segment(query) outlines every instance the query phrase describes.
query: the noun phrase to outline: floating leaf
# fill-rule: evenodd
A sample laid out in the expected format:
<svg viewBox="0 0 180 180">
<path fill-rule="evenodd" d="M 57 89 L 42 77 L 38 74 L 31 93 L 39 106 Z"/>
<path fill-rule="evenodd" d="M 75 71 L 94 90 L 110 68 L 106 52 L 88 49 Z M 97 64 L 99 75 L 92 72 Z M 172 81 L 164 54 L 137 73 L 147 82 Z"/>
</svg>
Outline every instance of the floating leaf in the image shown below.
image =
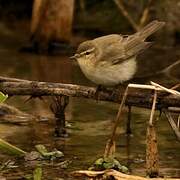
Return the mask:
<svg viewBox="0 0 180 180">
<path fill-rule="evenodd" d="M 100 158 L 96 160 L 93 166 L 88 169 L 91 170 L 96 170 L 94 171 L 99 170 L 114 169 L 124 173 L 128 173 L 129 171 L 127 167 L 121 165 L 117 159 L 110 157 L 106 157 L 104 158 Z"/>
<path fill-rule="evenodd" d="M 45 158 L 49 159 L 54 158 L 59 158 L 64 156 L 64 154 L 60 151 L 56 150 L 51 152 L 48 152 L 45 146 L 41 144 L 37 145 L 35 147 L 40 154 Z"/>
<path fill-rule="evenodd" d="M 125 166 L 121 166 L 121 172 L 124 173 L 129 173 L 129 169 Z"/>
<path fill-rule="evenodd" d="M 100 158 L 96 160 L 94 164 L 98 166 L 98 165 L 102 165 L 104 161 L 104 159 L 102 158 Z"/>
</svg>

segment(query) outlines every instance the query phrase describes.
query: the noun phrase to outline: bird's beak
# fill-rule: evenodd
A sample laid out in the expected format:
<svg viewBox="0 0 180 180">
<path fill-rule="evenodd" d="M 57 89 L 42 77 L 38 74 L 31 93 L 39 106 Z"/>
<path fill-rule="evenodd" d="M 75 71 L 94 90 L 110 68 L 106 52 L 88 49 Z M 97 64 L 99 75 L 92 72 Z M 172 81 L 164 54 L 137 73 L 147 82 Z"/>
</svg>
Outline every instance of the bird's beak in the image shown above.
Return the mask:
<svg viewBox="0 0 180 180">
<path fill-rule="evenodd" d="M 75 54 L 75 55 L 68 58 L 75 60 L 79 57 L 79 54 Z"/>
</svg>

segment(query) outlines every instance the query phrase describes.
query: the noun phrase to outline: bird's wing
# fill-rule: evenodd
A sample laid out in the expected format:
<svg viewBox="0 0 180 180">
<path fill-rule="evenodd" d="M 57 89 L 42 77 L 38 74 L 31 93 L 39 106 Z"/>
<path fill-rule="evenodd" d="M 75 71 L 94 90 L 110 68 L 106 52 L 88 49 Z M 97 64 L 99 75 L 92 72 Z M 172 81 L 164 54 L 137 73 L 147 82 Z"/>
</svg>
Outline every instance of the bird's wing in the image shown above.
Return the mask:
<svg viewBox="0 0 180 180">
<path fill-rule="evenodd" d="M 153 43 L 149 42 L 144 42 L 146 38 L 162 27 L 162 26 L 166 23 L 155 20 L 150 23 L 143 28 L 138 32 L 134 34 L 129 36 L 124 36 L 115 34 L 101 37 L 93 40 L 96 45 L 97 50 L 98 49 L 97 54 L 99 62 L 100 61 L 107 61 L 113 64 L 117 64 L 129 58 L 137 55 L 143 51 L 147 48 Z M 97 45 L 99 44 L 100 46 Z"/>
<path fill-rule="evenodd" d="M 102 44 L 100 45 L 98 40 L 96 47 L 98 50 L 98 54 L 97 54 L 99 61 L 108 61 L 109 63 L 116 64 L 120 63 L 129 58 L 135 56 L 141 52 L 145 49 L 149 47 L 152 44 L 149 42 L 144 42 L 141 38 L 131 35 L 133 36 L 124 37 L 120 35 L 116 35 L 120 37 L 115 38 L 115 35 L 113 40 L 105 41 L 102 40 Z"/>
<path fill-rule="evenodd" d="M 108 61 L 113 63 L 113 61 L 122 58 L 123 54 L 124 54 L 123 51 L 124 51 L 122 45 L 123 40 L 123 36 L 121 35 L 116 34 L 112 34 L 110 35 L 104 36 L 97 38 L 93 40 L 92 41 L 96 49 L 96 55 L 97 63 L 103 61 Z"/>
</svg>

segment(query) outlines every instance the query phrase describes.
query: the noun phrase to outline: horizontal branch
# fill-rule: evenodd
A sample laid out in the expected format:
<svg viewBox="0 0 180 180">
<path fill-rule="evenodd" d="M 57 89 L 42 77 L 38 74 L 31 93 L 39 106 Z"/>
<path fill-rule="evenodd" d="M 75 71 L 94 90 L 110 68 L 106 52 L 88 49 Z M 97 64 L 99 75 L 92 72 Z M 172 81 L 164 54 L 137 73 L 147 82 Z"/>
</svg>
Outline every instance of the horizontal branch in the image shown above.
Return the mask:
<svg viewBox="0 0 180 180">
<path fill-rule="evenodd" d="M 80 97 L 92 99 L 96 99 L 95 96 L 96 89 L 97 88 L 78 85 L 71 84 L 55 83 L 47 82 L 43 82 L 24 80 L 12 78 L 8 78 L 0 77 L 0 91 L 10 96 L 17 95 L 22 95 L 38 97 L 39 96 L 58 96 L 63 95 L 75 97 Z M 130 89 L 127 96 L 126 105 L 136 106 L 140 107 L 151 108 L 152 104 L 152 101 L 153 97 L 150 90 L 136 89 Z M 180 98 L 177 97 L 173 95 L 164 94 L 163 96 L 161 93 L 158 95 L 157 102 L 157 109 L 172 107 L 180 107 Z M 113 102 L 120 103 L 123 96 L 123 89 L 119 90 L 121 91 L 116 91 L 112 93 L 112 90 L 105 91 L 101 91 L 99 94 L 99 100 L 105 101 L 109 101 Z"/>
</svg>

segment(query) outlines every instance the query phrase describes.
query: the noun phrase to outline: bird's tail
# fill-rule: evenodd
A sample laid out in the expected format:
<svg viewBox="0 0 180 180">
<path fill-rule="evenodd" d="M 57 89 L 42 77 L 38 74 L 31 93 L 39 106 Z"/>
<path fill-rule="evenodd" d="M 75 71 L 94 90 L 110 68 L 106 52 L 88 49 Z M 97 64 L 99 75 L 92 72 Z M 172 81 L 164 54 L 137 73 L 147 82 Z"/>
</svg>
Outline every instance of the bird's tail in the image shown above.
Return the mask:
<svg viewBox="0 0 180 180">
<path fill-rule="evenodd" d="M 141 29 L 140 31 L 135 34 L 136 35 L 142 38 L 142 40 L 144 40 L 149 36 L 161 28 L 165 25 L 165 22 L 160 21 L 156 20 L 155 20 L 151 22 Z"/>
<path fill-rule="evenodd" d="M 137 55 L 139 53 L 143 51 L 147 48 L 153 43 L 149 42 L 144 42 L 145 39 L 152 34 L 161 28 L 165 23 L 166 22 L 162 22 L 155 20 L 154 20 L 143 28 L 138 32 L 132 35 L 127 37 L 124 42 L 125 42 L 125 46 L 126 54 L 129 56 Z"/>
</svg>

